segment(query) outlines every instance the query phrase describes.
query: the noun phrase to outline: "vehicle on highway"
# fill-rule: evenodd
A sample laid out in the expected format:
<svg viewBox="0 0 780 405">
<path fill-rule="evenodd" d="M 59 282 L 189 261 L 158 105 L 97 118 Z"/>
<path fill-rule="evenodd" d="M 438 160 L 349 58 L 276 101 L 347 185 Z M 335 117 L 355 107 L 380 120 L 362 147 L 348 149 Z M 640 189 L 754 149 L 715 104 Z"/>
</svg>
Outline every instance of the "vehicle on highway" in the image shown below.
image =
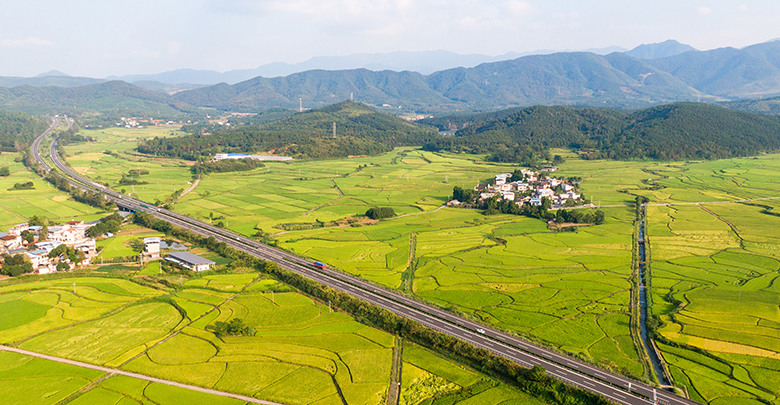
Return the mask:
<svg viewBox="0 0 780 405">
<path fill-rule="evenodd" d="M 476 330 L 478 331 L 476 332 L 483 334 L 485 333 L 485 330 L 480 328 Z"/>
<path fill-rule="evenodd" d="M 325 269 L 326 267 L 327 266 L 323 263 L 319 261 L 317 261 L 312 265 L 315 267 L 321 269 Z"/>
</svg>

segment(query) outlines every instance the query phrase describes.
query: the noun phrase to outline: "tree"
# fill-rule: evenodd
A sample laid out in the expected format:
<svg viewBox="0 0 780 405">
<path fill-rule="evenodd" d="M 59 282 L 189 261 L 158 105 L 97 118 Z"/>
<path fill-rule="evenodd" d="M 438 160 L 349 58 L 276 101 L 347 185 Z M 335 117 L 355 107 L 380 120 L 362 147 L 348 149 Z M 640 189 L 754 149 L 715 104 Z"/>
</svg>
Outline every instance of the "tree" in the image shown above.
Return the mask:
<svg viewBox="0 0 780 405">
<path fill-rule="evenodd" d="M 0 167 L 0 177 L 6 177 L 10 176 L 10 171 L 9 167 L 5 166 L 7 167 Z"/>
<path fill-rule="evenodd" d="M 376 220 L 381 219 L 395 217 L 396 213 L 394 212 L 393 208 L 389 207 L 385 207 L 377 208 L 376 207 L 368 210 L 365 215 L 372 219 Z"/>
<path fill-rule="evenodd" d="M 476 198 L 477 191 L 470 189 L 465 189 L 458 186 L 453 187 L 453 199 L 457 200 L 461 202 L 470 202 Z"/>
<path fill-rule="evenodd" d="M 212 325 L 208 325 L 206 329 L 214 332 L 217 337 L 230 336 L 252 336 L 256 333 L 254 328 L 244 324 L 242 318 L 234 318 L 227 322 L 217 321 Z"/>
<path fill-rule="evenodd" d="M 39 232 L 39 240 L 44 241 L 48 239 L 48 227 L 45 225 L 44 224 Z"/>
<path fill-rule="evenodd" d="M 26 230 L 21 232 L 21 236 L 23 240 L 29 244 L 34 242 L 34 233 L 29 231 L 30 230 Z"/>
</svg>

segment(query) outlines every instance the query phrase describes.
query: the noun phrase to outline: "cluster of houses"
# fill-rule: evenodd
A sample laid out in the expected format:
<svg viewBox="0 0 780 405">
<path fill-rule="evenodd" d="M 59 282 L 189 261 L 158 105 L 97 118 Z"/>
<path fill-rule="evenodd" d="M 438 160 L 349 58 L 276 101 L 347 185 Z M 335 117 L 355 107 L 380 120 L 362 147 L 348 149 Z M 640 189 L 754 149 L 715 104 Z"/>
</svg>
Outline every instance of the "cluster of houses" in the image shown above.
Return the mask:
<svg viewBox="0 0 780 405">
<path fill-rule="evenodd" d="M 78 265 L 84 265 L 89 264 L 91 259 L 97 255 L 95 240 L 87 235 L 87 230 L 95 223 L 85 223 L 81 221 L 71 221 L 63 225 L 47 227 L 48 233 L 44 241 L 40 238 L 43 227 L 39 226 L 31 226 L 25 223 L 14 226 L 6 232 L 0 232 L 0 254 L 7 254 L 11 255 L 24 254 L 29 258 L 35 273 L 44 274 L 55 272 L 59 261 L 65 261 L 71 269 Z M 68 258 L 50 258 L 49 253 L 61 245 L 65 245 L 83 253 L 84 259 L 81 263 L 71 263 Z M 33 242 L 28 242 L 23 237 L 23 233 L 29 233 L 33 235 Z"/>
<path fill-rule="evenodd" d="M 181 121 L 177 122 L 169 120 L 156 119 L 150 118 L 147 119 L 134 117 L 120 117 L 121 122 L 115 122 L 116 126 L 120 127 L 124 127 L 129 129 L 136 128 L 144 128 L 144 126 L 165 126 L 180 125 Z"/>
<path fill-rule="evenodd" d="M 479 192 L 478 200 L 483 201 L 497 196 L 501 200 L 513 201 L 520 206 L 527 204 L 538 206 L 542 204 L 542 199 L 547 198 L 551 203 L 553 209 L 582 202 L 582 196 L 577 191 L 577 186 L 566 179 L 552 177 L 542 173 L 550 173 L 556 171 L 558 167 L 551 166 L 543 168 L 540 172 L 526 169 L 520 169 L 523 179 L 516 181 L 511 181 L 513 174 L 504 173 L 496 175 L 493 184 L 487 185 L 480 184 L 474 189 Z"/>
<path fill-rule="evenodd" d="M 286 156 L 264 155 L 249 155 L 237 153 L 217 153 L 214 157 L 214 161 L 228 160 L 239 159 L 252 159 L 264 161 L 289 161 L 294 159 Z"/>
<path fill-rule="evenodd" d="M 95 239 L 87 236 L 87 230 L 97 222 L 87 223 L 80 221 L 71 221 L 63 225 L 48 227 L 48 233 L 45 240 L 40 240 L 43 227 L 39 226 L 31 226 L 25 223 L 14 226 L 6 232 L 0 232 L 0 255 L 10 255 L 25 254 L 29 260 L 36 274 L 47 274 L 57 271 L 58 263 L 65 262 L 70 270 L 82 265 L 89 265 L 98 254 Z M 168 261 L 173 262 L 193 271 L 204 271 L 213 268 L 215 262 L 190 253 L 181 251 L 187 248 L 175 242 L 171 247 L 158 237 L 152 237 L 143 239 L 144 245 L 143 255 L 145 260 L 160 260 L 162 249 L 172 250 L 163 258 Z M 66 255 L 50 258 L 48 254 L 61 245 L 65 245 L 82 253 L 84 258 L 80 263 L 72 263 Z M 33 241 L 29 242 L 22 236 L 28 232 L 33 235 Z"/>
</svg>

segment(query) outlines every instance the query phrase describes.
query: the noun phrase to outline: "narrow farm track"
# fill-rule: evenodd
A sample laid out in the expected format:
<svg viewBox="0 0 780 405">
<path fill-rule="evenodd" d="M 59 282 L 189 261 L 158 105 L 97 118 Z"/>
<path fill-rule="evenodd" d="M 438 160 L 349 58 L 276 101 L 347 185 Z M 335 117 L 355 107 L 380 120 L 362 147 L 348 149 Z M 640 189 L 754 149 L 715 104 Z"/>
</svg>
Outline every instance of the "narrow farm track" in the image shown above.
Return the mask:
<svg viewBox="0 0 780 405">
<path fill-rule="evenodd" d="M 176 387 L 224 397 L 232 398 L 250 403 L 269 405 L 285 405 L 279 403 L 262 400 L 255 398 L 216 390 L 185 384 L 177 382 L 144 375 L 113 368 L 104 367 L 82 362 L 67 359 L 30 351 L 6 346 L 0 345 L 0 351 L 6 351 L 38 358 L 59 363 L 100 371 L 112 375 L 120 375 L 137 379 Z"/>
<path fill-rule="evenodd" d="M 200 174 L 199 176 L 188 189 L 183 192 L 179 197 L 179 198 L 183 197 L 195 189 L 199 184 L 201 180 Z"/>
<path fill-rule="evenodd" d="M 122 208 L 137 212 L 144 212 L 175 225 L 205 236 L 212 236 L 219 241 L 263 260 L 274 262 L 283 268 L 402 316 L 416 321 L 425 326 L 489 351 L 526 367 L 541 366 L 550 375 L 566 383 L 602 396 L 618 404 L 633 405 L 660 404 L 669 405 L 692 405 L 697 403 L 645 383 L 606 371 L 598 367 L 534 344 L 396 292 L 388 290 L 361 279 L 336 270 L 316 268 L 307 260 L 285 251 L 267 246 L 225 229 L 219 228 L 172 211 L 156 207 L 146 202 L 127 197 L 94 182 L 72 171 L 56 153 L 56 138 L 48 150 L 55 165 L 67 176 L 74 187 L 101 193 Z M 43 161 L 38 160 L 44 168 L 51 169 Z M 45 134 L 36 139 L 38 144 Z"/>
</svg>

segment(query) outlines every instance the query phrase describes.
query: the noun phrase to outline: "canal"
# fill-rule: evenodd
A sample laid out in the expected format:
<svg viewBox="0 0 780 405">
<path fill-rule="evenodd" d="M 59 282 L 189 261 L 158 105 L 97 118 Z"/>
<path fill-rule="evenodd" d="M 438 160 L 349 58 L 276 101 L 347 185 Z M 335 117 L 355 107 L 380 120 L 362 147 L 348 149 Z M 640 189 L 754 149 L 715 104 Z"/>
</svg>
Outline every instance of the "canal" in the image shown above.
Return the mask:
<svg viewBox="0 0 780 405">
<path fill-rule="evenodd" d="M 638 235 L 638 248 L 639 264 L 638 268 L 639 282 L 640 325 L 640 336 L 646 352 L 648 354 L 653 370 L 661 385 L 671 385 L 666 376 L 660 360 L 648 336 L 646 323 L 648 315 L 646 283 L 644 278 L 646 270 L 645 233 L 645 212 L 642 210 Z"/>
</svg>

